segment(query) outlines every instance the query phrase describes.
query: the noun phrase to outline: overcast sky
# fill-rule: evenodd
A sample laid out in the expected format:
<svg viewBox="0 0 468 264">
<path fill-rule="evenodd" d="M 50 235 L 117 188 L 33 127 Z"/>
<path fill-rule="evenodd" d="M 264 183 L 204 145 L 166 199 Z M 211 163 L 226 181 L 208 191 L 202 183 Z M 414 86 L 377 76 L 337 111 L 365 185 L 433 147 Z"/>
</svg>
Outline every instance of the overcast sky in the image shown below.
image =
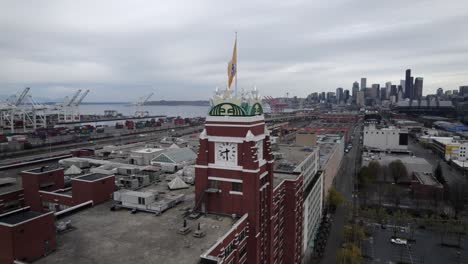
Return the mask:
<svg viewBox="0 0 468 264">
<path fill-rule="evenodd" d="M 244 1 L 203 1 L 199 0 L 143 1 L 12 1 L 0 0 L 0 94 L 14 93 L 26 86 L 31 86 L 33 96 L 61 98 L 80 88 L 88 88 L 92 90 L 86 101 L 131 101 L 152 91 L 157 94 L 152 99 L 207 99 L 216 87 L 225 87 L 227 81 L 226 68 L 232 52 L 235 31 L 239 31 L 238 42 L 238 85 L 247 89 L 256 85 L 262 95 L 283 96 L 288 92 L 290 96 L 305 96 L 311 92 L 334 91 L 338 86 L 350 90 L 354 81 L 367 76 L 369 84 L 390 81 L 397 83 L 404 78 L 404 70 L 411 67 L 414 76 L 424 76 L 424 94 L 433 93 L 436 88 L 453 89 L 468 84 L 468 0 L 406 0 L 378 1 L 374 0 Z"/>
</svg>

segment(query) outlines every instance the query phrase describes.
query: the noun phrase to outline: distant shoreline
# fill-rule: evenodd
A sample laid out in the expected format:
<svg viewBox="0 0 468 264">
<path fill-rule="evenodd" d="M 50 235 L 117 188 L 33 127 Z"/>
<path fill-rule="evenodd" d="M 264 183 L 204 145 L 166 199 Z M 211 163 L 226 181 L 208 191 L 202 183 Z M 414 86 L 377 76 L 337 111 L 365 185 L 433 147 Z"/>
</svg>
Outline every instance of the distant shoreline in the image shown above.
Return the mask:
<svg viewBox="0 0 468 264">
<path fill-rule="evenodd" d="M 170 106 L 209 106 L 209 101 L 202 100 L 192 101 L 187 101 L 167 100 L 162 100 L 158 101 L 150 101 L 144 104 L 147 105 L 151 105 Z M 84 102 L 80 104 L 83 105 L 130 105 L 133 103 L 129 102 Z M 56 104 L 54 103 L 46 103 L 49 104 Z"/>
</svg>

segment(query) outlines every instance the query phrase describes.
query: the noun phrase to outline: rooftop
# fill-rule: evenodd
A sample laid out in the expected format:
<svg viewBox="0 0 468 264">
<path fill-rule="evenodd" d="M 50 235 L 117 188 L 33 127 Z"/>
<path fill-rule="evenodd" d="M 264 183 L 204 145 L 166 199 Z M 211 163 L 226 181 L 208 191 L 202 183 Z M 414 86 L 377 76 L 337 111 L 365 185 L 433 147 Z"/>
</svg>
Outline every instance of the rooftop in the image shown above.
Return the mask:
<svg viewBox="0 0 468 264">
<path fill-rule="evenodd" d="M 295 179 L 300 174 L 301 170 L 300 165 L 306 158 L 317 150 L 317 147 L 305 147 L 293 145 L 288 145 L 280 144 L 279 146 L 278 144 L 279 150 L 275 153 L 282 158 L 275 161 L 274 166 L 274 186 L 276 186 L 284 180 L 287 179 Z"/>
<path fill-rule="evenodd" d="M 187 148 L 174 148 L 165 150 L 165 151 L 158 156 L 153 159 L 154 162 L 163 162 L 167 161 L 163 158 L 160 157 L 164 156 L 167 157 L 169 160 L 175 163 L 179 163 L 181 162 L 195 160 L 196 156 L 195 152 L 191 150 L 192 149 L 185 147 Z"/>
<path fill-rule="evenodd" d="M 389 155 L 381 153 L 373 153 L 370 155 L 367 153 L 363 153 L 363 161 L 362 165 L 367 166 L 372 160 L 376 160 L 382 165 L 389 165 L 393 161 L 397 160 L 401 160 L 408 170 L 408 174 L 412 174 L 413 172 L 428 173 L 432 173 L 433 169 L 431 164 L 427 160 L 423 158 L 407 155 L 397 155 L 395 154 Z"/>
<path fill-rule="evenodd" d="M 46 214 L 44 213 L 29 210 L 29 209 L 24 208 L 26 209 L 22 209 L 8 213 L 1 215 L 0 216 L 0 224 L 15 225 L 25 221 L 27 221 L 37 217 Z"/>
<path fill-rule="evenodd" d="M 133 153 L 154 153 L 164 150 L 160 148 L 144 148 L 140 149 L 132 150 Z"/>
<path fill-rule="evenodd" d="M 33 173 L 43 173 L 57 170 L 62 169 L 55 166 L 43 166 L 41 167 L 40 167 L 24 171 L 24 172 Z"/>
<path fill-rule="evenodd" d="M 111 202 L 99 205 L 70 216 L 61 221 L 71 220 L 72 225 L 76 227 L 74 231 L 57 235 L 57 250 L 52 254 L 37 261 L 38 264 L 45 263 L 51 264 L 72 263 L 98 263 L 105 264 L 128 263 L 141 263 L 144 258 L 144 263 L 199 263 L 200 255 L 207 251 L 221 237 L 230 229 L 235 222 L 231 217 L 223 217 L 210 215 L 194 220 L 187 220 L 187 226 L 192 227 L 192 232 L 186 235 L 181 235 L 177 232 L 183 225 L 183 217 L 184 209 L 191 207 L 193 201 L 193 197 L 158 216 L 153 214 L 140 212 L 132 215 L 129 210 L 121 209 L 113 212 L 109 211 Z M 196 238 L 192 236 L 199 222 L 201 229 L 206 232 L 206 236 L 202 238 Z"/>
<path fill-rule="evenodd" d="M 341 143 L 342 137 L 338 140 L 331 138 L 327 139 L 329 140 L 324 140 L 318 143 L 320 147 L 319 152 L 319 160 L 320 168 L 323 169 L 327 165 L 328 161 L 336 148 L 339 146 L 338 143 Z M 344 152 L 344 149 L 340 150 Z M 344 148 L 344 143 L 343 146 Z"/>
<path fill-rule="evenodd" d="M 95 181 L 99 180 L 103 178 L 105 178 L 111 176 L 107 174 L 95 173 L 91 173 L 93 174 L 89 174 L 79 177 L 73 179 L 79 180 L 90 181 Z"/>
<path fill-rule="evenodd" d="M 286 172 L 274 172 L 273 183 L 273 187 L 275 187 L 285 180 L 293 180 L 297 178 L 300 174 L 298 171 L 297 173 L 293 172 L 288 173 Z"/>
<path fill-rule="evenodd" d="M 432 174 L 426 173 L 415 172 L 414 174 L 421 184 L 426 185 L 442 187 L 442 185 L 434 178 Z"/>
</svg>

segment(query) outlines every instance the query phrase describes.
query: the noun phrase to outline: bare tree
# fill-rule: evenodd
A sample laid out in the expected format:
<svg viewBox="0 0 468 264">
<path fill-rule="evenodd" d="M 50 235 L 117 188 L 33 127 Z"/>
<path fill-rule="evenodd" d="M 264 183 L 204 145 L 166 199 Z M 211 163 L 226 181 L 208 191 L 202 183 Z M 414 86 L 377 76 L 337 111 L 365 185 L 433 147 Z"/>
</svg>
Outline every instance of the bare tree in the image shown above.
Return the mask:
<svg viewBox="0 0 468 264">
<path fill-rule="evenodd" d="M 391 175 L 393 179 L 395 184 L 397 184 L 401 179 L 408 178 L 408 173 L 406 167 L 401 160 L 395 160 L 390 163 L 388 167 Z"/>
<path fill-rule="evenodd" d="M 465 208 L 465 200 L 467 196 L 467 185 L 466 181 L 461 181 L 461 180 L 456 182 L 449 187 L 449 199 L 453 207 L 455 214 L 455 218 L 458 218 L 458 214 Z"/>
<path fill-rule="evenodd" d="M 379 162 L 377 161 L 371 161 L 368 165 L 369 177 L 370 175 L 369 179 L 370 183 L 372 183 L 382 177 L 382 168 Z"/>
</svg>

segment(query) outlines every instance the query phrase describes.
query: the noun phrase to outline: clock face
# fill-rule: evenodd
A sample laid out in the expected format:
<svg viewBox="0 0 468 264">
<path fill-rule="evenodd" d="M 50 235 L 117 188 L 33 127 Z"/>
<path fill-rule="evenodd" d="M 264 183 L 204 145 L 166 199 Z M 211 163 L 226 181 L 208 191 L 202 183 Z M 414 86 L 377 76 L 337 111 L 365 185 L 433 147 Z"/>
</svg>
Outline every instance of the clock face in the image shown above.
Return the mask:
<svg viewBox="0 0 468 264">
<path fill-rule="evenodd" d="M 217 164 L 218 163 L 231 163 L 235 164 L 237 161 L 237 144 L 233 143 L 223 142 L 217 142 L 215 145 L 215 150 L 216 154 L 215 155 Z"/>
<path fill-rule="evenodd" d="M 257 142 L 256 141 L 257 153 L 258 160 L 262 160 L 263 158 L 263 141 L 261 140 Z"/>
</svg>

